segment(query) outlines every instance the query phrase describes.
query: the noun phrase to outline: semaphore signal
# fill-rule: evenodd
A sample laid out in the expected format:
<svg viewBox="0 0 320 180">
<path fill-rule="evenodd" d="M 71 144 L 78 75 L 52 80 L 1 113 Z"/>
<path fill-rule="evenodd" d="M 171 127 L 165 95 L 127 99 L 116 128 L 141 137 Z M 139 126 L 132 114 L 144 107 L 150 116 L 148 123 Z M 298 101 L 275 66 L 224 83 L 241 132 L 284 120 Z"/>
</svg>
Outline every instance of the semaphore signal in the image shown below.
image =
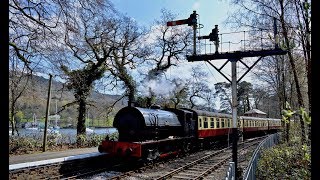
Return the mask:
<svg viewBox="0 0 320 180">
<path fill-rule="evenodd" d="M 167 22 L 167 26 L 174 26 L 178 25 L 187 24 L 188 19 L 182 19 L 184 20 L 171 21 Z"/>
<path fill-rule="evenodd" d="M 167 22 L 167 26 L 174 26 L 179 25 L 188 24 L 188 26 L 196 26 L 197 24 L 197 19 L 196 15 L 197 17 L 196 11 L 193 11 L 192 15 L 191 13 L 189 18 L 180 20 L 172 21 Z"/>
<path fill-rule="evenodd" d="M 193 28 L 194 33 L 193 42 L 194 40 L 193 46 L 194 44 L 193 53 L 195 56 L 196 52 L 196 37 L 197 21 L 197 16 L 196 11 L 193 11 L 193 13 L 189 15 L 191 16 L 189 18 L 180 20 L 172 21 L 167 22 L 167 26 L 174 26 L 179 25 L 188 24 L 188 26 L 192 26 Z"/>
</svg>

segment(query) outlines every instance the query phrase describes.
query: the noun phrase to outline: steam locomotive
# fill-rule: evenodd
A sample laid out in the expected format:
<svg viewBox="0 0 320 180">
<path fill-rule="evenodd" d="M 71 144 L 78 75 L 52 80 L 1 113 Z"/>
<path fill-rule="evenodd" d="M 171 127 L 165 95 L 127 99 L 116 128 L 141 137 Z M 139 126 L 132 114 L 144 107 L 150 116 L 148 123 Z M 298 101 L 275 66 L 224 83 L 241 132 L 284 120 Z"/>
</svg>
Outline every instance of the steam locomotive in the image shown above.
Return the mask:
<svg viewBox="0 0 320 180">
<path fill-rule="evenodd" d="M 177 109 L 171 108 L 161 109 L 158 107 L 144 108 L 127 106 L 119 110 L 114 119 L 113 126 L 118 129 L 119 136 L 117 141 L 111 140 L 107 137 L 101 143 L 98 148 L 98 152 L 106 152 L 109 156 L 134 159 L 140 159 L 150 161 L 181 153 L 185 153 L 202 148 L 209 147 L 216 143 L 226 141 L 231 137 L 232 123 L 232 115 L 220 113 L 184 108 Z M 238 119 L 238 128 L 245 139 L 246 138 L 269 133 L 274 133 L 280 130 L 281 126 L 281 120 L 277 119 L 240 116 Z"/>
</svg>

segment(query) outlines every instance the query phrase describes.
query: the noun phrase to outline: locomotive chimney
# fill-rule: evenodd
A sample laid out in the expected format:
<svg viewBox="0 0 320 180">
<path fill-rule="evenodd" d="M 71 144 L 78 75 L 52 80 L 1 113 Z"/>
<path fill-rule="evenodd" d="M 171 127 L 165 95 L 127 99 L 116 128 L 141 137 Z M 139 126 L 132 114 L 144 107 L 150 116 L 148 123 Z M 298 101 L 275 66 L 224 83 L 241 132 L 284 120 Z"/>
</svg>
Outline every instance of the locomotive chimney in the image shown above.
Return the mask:
<svg viewBox="0 0 320 180">
<path fill-rule="evenodd" d="M 128 107 L 135 107 L 135 102 L 134 101 L 130 101 L 129 99 L 128 103 Z"/>
</svg>

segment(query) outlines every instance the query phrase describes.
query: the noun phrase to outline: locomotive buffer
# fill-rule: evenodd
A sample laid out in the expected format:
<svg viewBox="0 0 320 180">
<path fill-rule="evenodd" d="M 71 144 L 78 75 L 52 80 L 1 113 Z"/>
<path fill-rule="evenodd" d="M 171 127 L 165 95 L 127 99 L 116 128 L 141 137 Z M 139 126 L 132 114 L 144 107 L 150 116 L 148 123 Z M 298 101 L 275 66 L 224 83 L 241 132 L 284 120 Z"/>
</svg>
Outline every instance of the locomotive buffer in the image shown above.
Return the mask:
<svg viewBox="0 0 320 180">
<path fill-rule="evenodd" d="M 275 45 L 274 49 L 270 49 L 255 51 L 240 51 L 220 53 L 218 51 L 219 41 L 218 32 L 218 25 L 214 25 L 216 26 L 208 36 L 202 36 L 198 37 L 198 40 L 204 39 L 208 39 L 211 41 L 213 41 L 216 47 L 215 49 L 215 53 L 211 54 L 204 54 L 196 55 L 195 38 L 195 32 L 194 35 L 194 48 L 193 55 L 187 56 L 188 62 L 201 61 L 205 61 L 209 63 L 213 67 L 224 77 L 231 83 L 232 91 L 232 122 L 233 120 L 232 127 L 232 158 L 235 165 L 236 172 L 235 175 L 235 179 L 238 179 L 239 173 L 237 167 L 237 145 L 238 139 L 237 116 L 237 104 L 238 106 L 237 97 L 237 84 L 264 56 L 279 55 L 286 55 L 287 51 L 280 49 L 278 45 L 278 41 L 275 41 Z M 194 10 L 194 16 L 190 15 L 190 18 L 180 21 L 180 19 L 177 23 L 172 21 L 167 23 L 167 26 L 170 26 L 184 24 L 193 25 L 195 31 L 197 22 L 196 16 L 196 12 Z M 247 71 L 238 79 L 237 78 L 236 64 L 239 60 L 243 65 L 247 67 Z M 231 80 L 220 70 L 230 61 L 231 63 Z M 257 57 L 260 56 L 250 67 L 244 63 L 241 59 L 247 57 Z M 228 59 L 219 69 L 211 63 L 210 60 L 218 60 L 221 59 Z M 277 39 L 277 29 L 276 20 L 274 17 L 274 38 Z"/>
</svg>

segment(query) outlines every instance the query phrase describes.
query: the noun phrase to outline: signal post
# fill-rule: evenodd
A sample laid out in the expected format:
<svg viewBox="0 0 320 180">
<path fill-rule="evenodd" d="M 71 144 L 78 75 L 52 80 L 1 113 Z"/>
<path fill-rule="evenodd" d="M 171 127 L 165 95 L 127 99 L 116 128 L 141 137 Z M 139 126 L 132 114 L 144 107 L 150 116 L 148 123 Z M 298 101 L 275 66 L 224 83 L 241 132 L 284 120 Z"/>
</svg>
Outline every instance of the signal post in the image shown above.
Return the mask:
<svg viewBox="0 0 320 180">
<path fill-rule="evenodd" d="M 274 18 L 274 33 L 275 45 L 273 49 L 269 49 L 257 51 L 240 51 L 219 53 L 218 50 L 219 44 L 218 29 L 218 25 L 215 25 L 215 27 L 209 35 L 205 36 L 199 36 L 197 40 L 205 39 L 209 39 L 209 41 L 213 41 L 215 46 L 215 53 L 211 54 L 204 54 L 196 55 L 196 28 L 197 26 L 196 11 L 193 12 L 188 19 L 181 20 L 175 21 L 167 22 L 167 26 L 172 26 L 176 25 L 185 24 L 192 25 L 194 30 L 194 48 L 193 55 L 187 56 L 188 62 L 201 61 L 205 61 L 209 63 L 213 67 L 224 77 L 231 83 L 232 91 L 232 145 L 232 158 L 235 165 L 235 169 L 236 171 L 235 175 L 235 179 L 238 179 L 240 174 L 237 167 L 237 145 L 238 141 L 237 112 L 237 108 L 238 104 L 237 99 L 237 83 L 258 63 L 263 57 L 273 55 L 284 55 L 288 52 L 281 49 L 278 44 L 277 27 L 276 21 Z M 248 68 L 244 74 L 238 79 L 237 74 L 236 63 L 239 62 L 243 64 Z M 231 80 L 220 70 L 229 62 L 231 62 Z M 245 57 L 260 57 L 250 66 L 246 65 L 241 59 Z M 227 62 L 222 65 L 222 67 L 218 68 L 209 61 L 212 60 L 217 60 L 220 59 L 227 59 Z"/>
</svg>

